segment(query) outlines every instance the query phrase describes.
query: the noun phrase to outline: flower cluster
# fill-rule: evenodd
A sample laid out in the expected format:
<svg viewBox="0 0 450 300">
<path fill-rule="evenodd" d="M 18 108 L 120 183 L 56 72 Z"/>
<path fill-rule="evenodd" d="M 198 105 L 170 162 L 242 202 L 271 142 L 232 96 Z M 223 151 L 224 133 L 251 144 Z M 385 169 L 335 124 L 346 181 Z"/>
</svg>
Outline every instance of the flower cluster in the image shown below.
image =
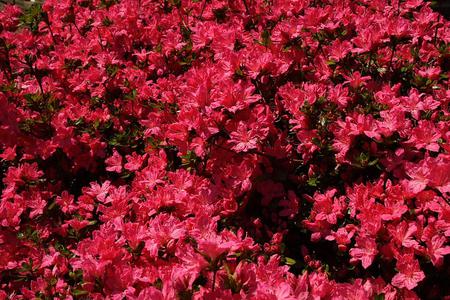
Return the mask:
<svg viewBox="0 0 450 300">
<path fill-rule="evenodd" d="M 43 5 L 34 5 L 26 11 L 7 4 L 0 13 L 0 299 L 281 299 L 439 299 L 449 295 L 450 261 L 450 94 L 448 87 L 450 63 L 450 24 L 421 0 L 84 0 L 46 0 Z"/>
</svg>

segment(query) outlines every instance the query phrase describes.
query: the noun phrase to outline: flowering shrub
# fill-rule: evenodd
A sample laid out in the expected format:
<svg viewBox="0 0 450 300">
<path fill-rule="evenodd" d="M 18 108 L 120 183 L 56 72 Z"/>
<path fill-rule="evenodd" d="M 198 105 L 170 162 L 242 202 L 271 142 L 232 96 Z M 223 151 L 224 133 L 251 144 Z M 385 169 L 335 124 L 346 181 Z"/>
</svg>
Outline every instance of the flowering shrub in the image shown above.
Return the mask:
<svg viewBox="0 0 450 300">
<path fill-rule="evenodd" d="M 442 298 L 449 295 L 450 177 L 450 93 L 448 87 L 450 59 L 450 25 L 421 0 L 328 0 L 324 1 L 306 0 L 163 0 L 48 0 L 23 12 L 18 7 L 7 5 L 0 13 L 0 155 L 1 178 L 0 225 L 0 299 L 367 299 Z"/>
</svg>

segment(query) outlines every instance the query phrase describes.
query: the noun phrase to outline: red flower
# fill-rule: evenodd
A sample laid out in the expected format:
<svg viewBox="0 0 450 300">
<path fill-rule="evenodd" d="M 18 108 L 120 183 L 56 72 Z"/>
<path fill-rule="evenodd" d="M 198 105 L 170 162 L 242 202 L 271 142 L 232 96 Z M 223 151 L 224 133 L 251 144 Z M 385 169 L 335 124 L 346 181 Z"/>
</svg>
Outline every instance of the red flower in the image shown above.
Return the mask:
<svg viewBox="0 0 450 300">
<path fill-rule="evenodd" d="M 415 259 L 413 254 L 406 254 L 400 257 L 399 257 L 396 265 L 399 272 L 392 279 L 392 285 L 393 285 L 399 288 L 405 288 L 411 290 L 417 286 L 419 282 L 420 282 L 425 278 L 425 274 L 420 269 L 418 261 Z"/>
<path fill-rule="evenodd" d="M 371 79 L 371 77 L 369 76 L 361 76 L 360 72 L 358 71 L 352 73 L 351 76 L 344 75 L 344 78 L 348 80 L 344 82 L 344 84 L 349 83 L 350 86 L 355 89 L 362 86 L 365 86 L 367 81 Z"/>
<path fill-rule="evenodd" d="M 66 191 L 61 192 L 61 196 L 57 196 L 56 200 L 55 200 L 57 204 L 61 207 L 61 210 L 65 213 L 72 213 L 76 210 L 76 206 L 74 204 L 74 196 L 70 194 Z"/>
<path fill-rule="evenodd" d="M 417 230 L 417 226 L 413 224 L 402 221 L 400 224 L 394 225 L 389 227 L 389 230 L 394 239 L 394 242 L 399 246 L 410 248 L 412 247 L 416 248 L 420 247 L 417 241 L 412 239 L 413 235 L 415 234 Z"/>
<path fill-rule="evenodd" d="M 439 144 L 437 143 L 440 137 L 441 137 L 437 129 L 434 125 L 433 122 L 425 120 L 420 120 L 418 126 L 413 129 L 411 137 L 408 141 L 408 144 L 414 145 L 413 146 L 418 149 L 426 149 L 430 151 L 437 152 L 439 151 Z"/>
<path fill-rule="evenodd" d="M 367 269 L 372 263 L 375 257 L 378 252 L 376 243 L 374 239 L 370 237 L 366 236 L 357 236 L 356 239 L 356 244 L 354 248 L 350 249 L 349 252 L 352 258 L 351 260 L 354 261 L 361 260 L 363 268 Z"/>
<path fill-rule="evenodd" d="M 394 1 L 285 0 L 193 1 L 99 1 L 48 0 L 25 11 L 7 4 L 0 11 L 0 225 L 0 298 L 177 299 L 290 299 L 441 298 L 446 284 L 432 277 L 445 276 L 450 234 L 450 144 L 448 70 L 449 23 L 422 0 Z M 309 271 L 298 274 L 306 266 Z"/>
<path fill-rule="evenodd" d="M 11 161 L 15 159 L 16 157 L 16 145 L 13 146 L 15 147 L 10 147 L 6 148 L 2 154 L 0 154 L 0 158 L 4 160 Z"/>
<path fill-rule="evenodd" d="M 106 170 L 112 172 L 122 173 L 122 156 L 115 150 L 114 149 L 113 155 L 106 159 L 105 162 L 107 166 Z"/>
<path fill-rule="evenodd" d="M 147 154 L 142 155 L 144 156 L 139 155 L 135 152 L 133 152 L 132 155 L 128 155 L 126 156 L 127 162 L 124 166 L 125 168 L 126 169 L 130 171 L 135 171 L 139 170 L 147 156 Z"/>
<path fill-rule="evenodd" d="M 427 253 L 430 258 L 434 266 L 440 267 L 443 263 L 444 256 L 450 254 L 450 246 L 444 246 L 445 242 L 446 244 L 447 238 L 443 236 L 440 236 L 436 235 L 426 241 L 427 247 Z"/>
<path fill-rule="evenodd" d="M 243 122 L 239 122 L 236 131 L 230 133 L 231 140 L 230 138 L 229 143 L 233 145 L 231 148 L 237 152 L 247 152 L 258 147 L 258 138 L 256 135 L 254 130 L 248 128 Z"/>
</svg>

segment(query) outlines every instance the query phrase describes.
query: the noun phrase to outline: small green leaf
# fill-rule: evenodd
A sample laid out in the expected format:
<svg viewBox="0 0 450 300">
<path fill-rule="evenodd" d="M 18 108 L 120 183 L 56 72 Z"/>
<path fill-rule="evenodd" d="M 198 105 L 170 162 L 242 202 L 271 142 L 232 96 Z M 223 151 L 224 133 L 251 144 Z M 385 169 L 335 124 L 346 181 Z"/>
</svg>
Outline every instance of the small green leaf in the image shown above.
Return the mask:
<svg viewBox="0 0 450 300">
<path fill-rule="evenodd" d="M 381 294 L 379 294 L 375 296 L 374 300 L 384 300 L 385 298 L 385 294 L 383 293 Z"/>
<path fill-rule="evenodd" d="M 317 186 L 319 182 L 318 178 L 316 177 L 312 177 L 308 179 L 307 183 L 308 185 L 313 187 L 317 187 Z"/>
<path fill-rule="evenodd" d="M 368 163 L 368 166 L 373 166 L 377 164 L 379 160 L 378 158 L 377 158 L 373 160 Z"/>
<path fill-rule="evenodd" d="M 73 290 L 72 294 L 75 296 L 81 296 L 89 294 L 87 293 L 89 292 L 85 290 L 75 289 L 77 290 Z"/>
<path fill-rule="evenodd" d="M 295 259 L 289 257 L 285 257 L 285 262 L 286 264 L 291 266 L 296 264 L 296 260 L 293 260 Z"/>
</svg>

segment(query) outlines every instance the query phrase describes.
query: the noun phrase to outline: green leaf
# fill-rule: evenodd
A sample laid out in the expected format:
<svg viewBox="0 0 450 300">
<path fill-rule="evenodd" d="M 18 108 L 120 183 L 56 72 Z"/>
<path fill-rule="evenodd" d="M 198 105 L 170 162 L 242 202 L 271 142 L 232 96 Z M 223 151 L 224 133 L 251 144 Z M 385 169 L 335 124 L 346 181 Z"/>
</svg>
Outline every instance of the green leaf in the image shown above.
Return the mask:
<svg viewBox="0 0 450 300">
<path fill-rule="evenodd" d="M 119 70 L 119 66 L 115 64 L 108 64 L 106 67 L 106 72 L 109 77 L 113 78 L 117 74 Z"/>
<path fill-rule="evenodd" d="M 114 23 L 112 20 L 107 17 L 105 17 L 102 21 L 102 25 L 106 27 L 108 27 Z"/>
<path fill-rule="evenodd" d="M 54 201 L 48 206 L 48 210 L 52 210 L 56 205 L 56 201 Z"/>
<path fill-rule="evenodd" d="M 74 296 L 79 296 L 88 295 L 89 292 L 85 290 L 77 289 L 75 290 L 73 290 L 72 293 Z"/>
<path fill-rule="evenodd" d="M 285 257 L 285 262 L 286 264 L 291 266 L 296 264 L 296 260 L 293 260 L 295 259 L 289 257 Z"/>
<path fill-rule="evenodd" d="M 377 158 L 373 160 L 368 163 L 368 166 L 372 166 L 376 165 L 379 161 L 379 159 Z"/>
<path fill-rule="evenodd" d="M 312 187 L 317 187 L 317 186 L 319 182 L 318 178 L 316 177 L 310 177 L 307 182 L 308 185 Z"/>
<path fill-rule="evenodd" d="M 379 294 L 374 297 L 374 300 L 384 300 L 385 298 L 385 294 L 383 293 L 381 294 Z"/>
<path fill-rule="evenodd" d="M 37 33 L 39 30 L 39 25 L 40 23 L 43 19 L 43 14 L 42 9 L 40 4 L 36 3 L 34 3 L 29 9 L 25 11 L 23 15 L 20 18 L 20 22 L 22 26 L 26 26 L 30 28 L 30 29 L 33 33 Z"/>
</svg>

